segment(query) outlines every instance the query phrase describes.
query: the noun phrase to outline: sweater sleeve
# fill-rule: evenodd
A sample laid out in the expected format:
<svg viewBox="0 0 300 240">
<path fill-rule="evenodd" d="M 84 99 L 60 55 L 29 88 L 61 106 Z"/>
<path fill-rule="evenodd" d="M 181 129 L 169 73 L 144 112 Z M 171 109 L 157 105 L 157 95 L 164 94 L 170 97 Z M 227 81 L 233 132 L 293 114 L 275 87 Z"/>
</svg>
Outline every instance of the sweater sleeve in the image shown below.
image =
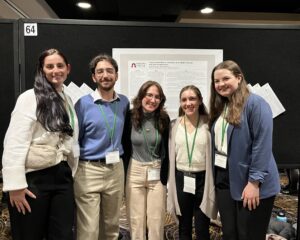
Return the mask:
<svg viewBox="0 0 300 240">
<path fill-rule="evenodd" d="M 11 115 L 10 123 L 4 139 L 4 149 L 2 159 L 2 163 L 3 167 L 2 171 L 3 177 L 3 191 L 6 191 L 22 189 L 27 187 L 27 184 L 25 176 L 25 162 L 28 151 L 32 138 L 34 128 L 36 121 L 36 102 L 35 95 L 33 90 L 29 90 L 19 96 L 14 109 Z"/>
</svg>

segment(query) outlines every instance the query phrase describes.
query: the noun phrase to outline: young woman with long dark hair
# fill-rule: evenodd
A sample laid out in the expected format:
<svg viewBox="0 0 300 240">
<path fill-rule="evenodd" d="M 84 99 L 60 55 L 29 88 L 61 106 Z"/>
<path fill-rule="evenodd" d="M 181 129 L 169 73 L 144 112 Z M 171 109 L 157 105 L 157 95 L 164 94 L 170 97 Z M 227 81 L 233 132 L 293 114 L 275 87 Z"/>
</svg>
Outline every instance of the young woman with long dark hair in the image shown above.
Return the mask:
<svg viewBox="0 0 300 240">
<path fill-rule="evenodd" d="M 168 187 L 168 211 L 177 217 L 174 219 L 179 221 L 179 239 L 184 240 L 192 240 L 192 234 L 193 218 L 195 228 L 196 238 L 202 240 L 210 240 L 209 230 L 210 218 L 216 218 L 215 197 L 211 164 L 211 142 L 210 133 L 208 127 L 208 113 L 203 101 L 202 95 L 199 89 L 193 85 L 188 85 L 181 89 L 179 96 L 180 102 L 179 117 L 171 122 L 169 142 L 170 172 Z"/>
<path fill-rule="evenodd" d="M 72 176 L 75 172 L 77 167 L 79 150 L 77 146 L 78 124 L 72 101 L 63 91 L 63 84 L 70 71 L 70 66 L 65 56 L 59 51 L 55 49 L 48 49 L 41 53 L 37 66 L 35 76 L 34 88 L 26 91 L 19 96 L 11 116 L 11 120 L 4 141 L 4 149 L 2 161 L 3 165 L 3 191 L 9 192 L 9 210 L 11 222 L 12 235 L 14 240 L 25 240 L 60 239 L 69 240 L 73 239 L 74 205 L 73 180 Z"/>
</svg>

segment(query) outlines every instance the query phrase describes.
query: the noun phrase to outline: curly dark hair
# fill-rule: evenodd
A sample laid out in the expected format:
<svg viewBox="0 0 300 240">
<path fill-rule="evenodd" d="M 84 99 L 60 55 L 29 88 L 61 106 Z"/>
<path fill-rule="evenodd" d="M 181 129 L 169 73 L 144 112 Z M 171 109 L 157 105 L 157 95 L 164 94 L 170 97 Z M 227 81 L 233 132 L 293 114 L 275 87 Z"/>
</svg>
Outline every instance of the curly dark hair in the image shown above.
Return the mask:
<svg viewBox="0 0 300 240">
<path fill-rule="evenodd" d="M 106 61 L 110 63 L 113 67 L 116 73 L 118 72 L 118 65 L 115 59 L 113 59 L 110 55 L 106 54 L 100 54 L 96 56 L 90 61 L 89 66 L 90 70 L 92 74 L 95 74 L 95 69 L 98 63 L 98 62 L 102 61 Z"/>
<path fill-rule="evenodd" d="M 140 87 L 140 88 L 137 95 L 132 101 L 133 107 L 131 111 L 132 121 L 132 123 L 135 129 L 141 129 L 142 123 L 144 119 L 144 117 L 142 105 L 142 100 L 146 95 L 148 89 L 152 86 L 156 86 L 159 92 L 160 98 L 160 102 L 159 107 L 155 110 L 154 115 L 155 121 L 157 124 L 158 130 L 161 134 L 169 125 L 169 117 L 164 107 L 164 106 L 166 99 L 165 95 L 159 83 L 155 81 L 150 80 L 146 82 Z"/>
</svg>

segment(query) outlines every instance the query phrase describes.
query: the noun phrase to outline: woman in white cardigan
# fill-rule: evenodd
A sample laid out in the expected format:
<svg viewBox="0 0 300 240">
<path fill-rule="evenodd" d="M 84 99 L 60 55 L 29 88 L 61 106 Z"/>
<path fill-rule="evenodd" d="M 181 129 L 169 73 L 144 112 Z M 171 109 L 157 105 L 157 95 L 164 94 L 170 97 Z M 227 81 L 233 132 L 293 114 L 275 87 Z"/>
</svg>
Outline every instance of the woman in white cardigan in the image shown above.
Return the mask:
<svg viewBox="0 0 300 240">
<path fill-rule="evenodd" d="M 79 150 L 77 146 L 78 130 L 77 118 L 70 98 L 63 93 L 63 84 L 70 71 L 70 66 L 65 56 L 56 49 L 50 49 L 41 53 L 37 66 L 35 77 L 34 88 L 26 91 L 20 95 L 14 108 L 4 142 L 4 149 L 2 161 L 3 165 L 3 191 L 10 193 L 8 204 L 11 222 L 12 235 L 14 240 L 23 240 L 60 239 L 69 240 L 73 239 L 72 229 L 74 221 L 74 198 L 72 173 L 76 171 L 78 160 Z"/>
<path fill-rule="evenodd" d="M 207 123 L 208 121 L 208 114 L 205 106 L 202 101 L 202 96 L 200 90 L 192 84 L 183 88 L 180 93 L 180 102 L 179 117 L 172 122 L 169 138 L 169 147 L 170 169 L 168 188 L 167 208 L 170 213 L 175 216 L 175 220 L 179 220 L 179 240 L 192 239 L 192 222 L 194 216 L 196 237 L 202 240 L 209 240 L 209 228 L 210 218 L 214 219 L 217 215 L 217 211 L 215 205 L 215 195 L 212 172 L 211 161 L 211 141 Z"/>
</svg>

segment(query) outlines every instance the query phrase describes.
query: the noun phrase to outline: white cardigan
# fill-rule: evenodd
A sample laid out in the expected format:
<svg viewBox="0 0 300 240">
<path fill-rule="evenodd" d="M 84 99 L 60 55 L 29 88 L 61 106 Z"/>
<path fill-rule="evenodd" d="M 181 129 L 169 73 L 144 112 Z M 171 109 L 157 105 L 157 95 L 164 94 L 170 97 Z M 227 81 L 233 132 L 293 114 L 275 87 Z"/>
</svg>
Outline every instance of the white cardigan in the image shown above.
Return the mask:
<svg viewBox="0 0 300 240">
<path fill-rule="evenodd" d="M 3 191 L 17 190 L 25 188 L 28 186 L 26 180 L 25 173 L 30 172 L 35 170 L 25 168 L 25 163 L 28 151 L 31 144 L 41 144 L 56 147 L 59 141 L 59 133 L 47 132 L 37 120 L 36 115 L 36 109 L 37 105 L 36 98 L 33 88 L 21 94 L 18 98 L 14 109 L 11 115 L 10 123 L 4 139 L 4 149 L 2 159 L 2 163 L 3 167 L 2 171 L 3 177 Z M 78 157 L 74 157 L 73 152 L 73 145 L 78 143 L 78 122 L 73 104 L 71 98 L 67 97 L 68 103 L 71 107 L 74 114 L 74 130 L 73 137 L 66 138 L 60 146 L 58 150 L 58 155 L 57 164 L 62 160 L 64 155 L 68 155 L 68 163 L 72 170 L 72 174 L 74 175 L 78 165 Z"/>
<path fill-rule="evenodd" d="M 175 144 L 175 140 L 176 132 L 181 120 L 181 116 L 175 120 L 172 121 L 169 136 L 169 157 L 170 161 L 169 176 L 168 186 L 167 207 L 168 211 L 174 218 L 177 221 L 176 215 L 181 215 L 180 207 L 179 207 L 176 188 L 175 173 L 176 163 Z M 202 212 L 206 214 L 210 219 L 216 219 L 217 215 L 217 209 L 215 199 L 215 190 L 214 186 L 212 170 L 211 149 L 211 139 L 209 131 L 207 126 L 207 138 L 206 161 L 206 167 L 205 182 L 203 198 L 201 203 L 199 207 L 201 208 Z"/>
</svg>

